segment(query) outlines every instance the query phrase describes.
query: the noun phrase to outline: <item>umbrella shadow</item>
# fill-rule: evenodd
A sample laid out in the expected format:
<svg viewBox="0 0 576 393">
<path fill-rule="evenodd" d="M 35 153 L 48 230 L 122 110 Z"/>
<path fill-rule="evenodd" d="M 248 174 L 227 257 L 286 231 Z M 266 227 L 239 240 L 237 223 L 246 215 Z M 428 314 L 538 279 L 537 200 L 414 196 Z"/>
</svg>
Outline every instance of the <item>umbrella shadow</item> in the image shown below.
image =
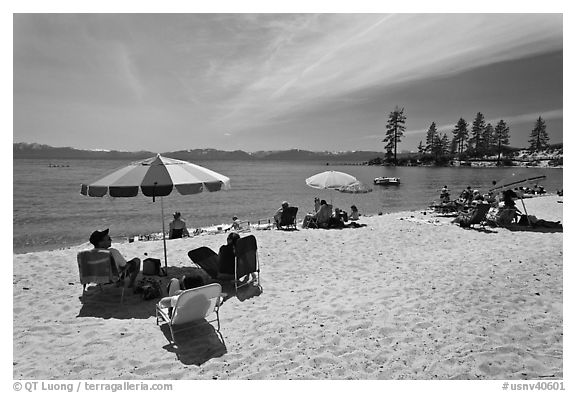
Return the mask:
<svg viewBox="0 0 576 393">
<path fill-rule="evenodd" d="M 517 232 L 529 232 L 550 233 L 562 233 L 563 229 L 562 225 L 550 227 L 540 226 L 524 226 L 515 224 L 517 225 L 513 225 L 502 227 L 510 231 Z"/>
<path fill-rule="evenodd" d="M 220 357 L 227 353 L 227 348 L 222 334 L 218 331 L 209 322 L 205 321 L 201 323 L 193 323 L 180 330 L 177 330 L 174 334 L 174 342 L 170 342 L 172 338 L 169 326 L 166 324 L 161 325 L 161 330 L 165 336 L 169 343 L 162 347 L 164 350 L 174 353 L 180 362 L 186 365 L 194 365 L 199 366 L 214 358 Z"/>
</svg>

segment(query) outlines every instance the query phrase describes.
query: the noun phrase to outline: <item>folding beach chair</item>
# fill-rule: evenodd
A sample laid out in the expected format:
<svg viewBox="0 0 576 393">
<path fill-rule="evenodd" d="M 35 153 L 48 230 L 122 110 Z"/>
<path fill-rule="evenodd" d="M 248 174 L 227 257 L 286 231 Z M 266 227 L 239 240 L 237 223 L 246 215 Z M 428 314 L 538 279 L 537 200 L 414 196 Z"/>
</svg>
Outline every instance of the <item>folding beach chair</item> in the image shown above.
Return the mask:
<svg viewBox="0 0 576 393">
<path fill-rule="evenodd" d="M 296 218 L 298 210 L 298 207 L 292 206 L 283 210 L 280 218 L 280 222 L 276 225 L 278 229 L 296 229 Z"/>
<path fill-rule="evenodd" d="M 178 228 L 180 229 L 173 229 L 171 230 L 169 235 L 169 239 L 178 239 L 183 237 L 183 233 L 184 229 L 182 228 Z"/>
<path fill-rule="evenodd" d="M 258 259 L 256 238 L 252 234 L 243 238 L 238 239 L 236 243 L 236 253 L 235 276 L 235 290 L 254 281 L 259 283 L 260 277 L 259 278 L 260 269 Z M 245 277 L 250 275 L 254 273 L 253 279 L 249 279 Z M 246 278 L 245 281 L 241 278 Z"/>
<path fill-rule="evenodd" d="M 170 329 L 173 344 L 175 344 L 175 337 L 174 335 L 176 328 L 186 325 L 194 326 L 193 322 L 205 321 L 209 323 L 217 321 L 217 331 L 220 332 L 219 308 L 222 302 L 221 294 L 222 290 L 221 284 L 214 283 L 203 286 L 183 291 L 179 294 L 171 313 L 168 312 L 168 308 L 162 306 L 159 302 L 156 306 L 156 321 L 158 326 L 162 320 L 168 324 Z M 209 321 L 205 320 L 214 312 L 216 315 L 216 319 Z"/>
<path fill-rule="evenodd" d="M 460 225 L 463 227 L 470 227 L 476 224 L 479 224 L 484 227 L 486 224 L 486 217 L 491 205 L 487 203 L 478 203 L 469 213 L 461 213 L 460 218 Z"/>
<path fill-rule="evenodd" d="M 219 265 L 218 254 L 208 247 L 204 246 L 190 251 L 188 253 L 189 258 L 196 264 L 202 268 L 211 278 L 216 279 L 218 278 L 219 269 Z"/>
<path fill-rule="evenodd" d="M 77 254 L 77 260 L 79 269 L 80 281 L 83 286 L 83 290 L 82 297 L 85 293 L 87 284 L 93 283 L 98 285 L 102 291 L 102 284 L 108 284 L 115 283 L 125 278 L 125 272 L 119 272 L 113 259 L 109 251 L 107 250 L 93 249 L 91 250 L 82 251 Z M 125 288 L 123 284 L 122 287 L 121 303 L 123 302 L 124 292 Z"/>
</svg>

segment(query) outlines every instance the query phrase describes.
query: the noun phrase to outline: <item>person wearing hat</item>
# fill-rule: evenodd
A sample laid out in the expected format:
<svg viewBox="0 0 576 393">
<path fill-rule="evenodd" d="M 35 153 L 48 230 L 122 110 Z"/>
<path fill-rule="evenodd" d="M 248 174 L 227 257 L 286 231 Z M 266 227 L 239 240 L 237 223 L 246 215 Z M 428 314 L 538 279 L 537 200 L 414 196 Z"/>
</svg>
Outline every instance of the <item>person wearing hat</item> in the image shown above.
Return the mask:
<svg viewBox="0 0 576 393">
<path fill-rule="evenodd" d="M 94 247 L 96 249 L 109 251 L 112 259 L 116 265 L 119 272 L 125 272 L 130 277 L 130 281 L 128 287 L 132 288 L 140 270 L 140 264 L 141 262 L 139 258 L 134 258 L 128 261 L 127 261 L 117 249 L 111 247 L 111 238 L 109 235 L 109 228 L 101 231 L 96 230 L 91 235 L 89 239 L 90 242 Z"/>
<path fill-rule="evenodd" d="M 181 218 L 181 213 L 176 211 L 173 215 L 174 220 L 170 222 L 169 227 L 169 239 L 174 239 L 181 238 L 185 236 L 189 236 L 189 233 L 187 229 L 186 224 Z"/>
</svg>

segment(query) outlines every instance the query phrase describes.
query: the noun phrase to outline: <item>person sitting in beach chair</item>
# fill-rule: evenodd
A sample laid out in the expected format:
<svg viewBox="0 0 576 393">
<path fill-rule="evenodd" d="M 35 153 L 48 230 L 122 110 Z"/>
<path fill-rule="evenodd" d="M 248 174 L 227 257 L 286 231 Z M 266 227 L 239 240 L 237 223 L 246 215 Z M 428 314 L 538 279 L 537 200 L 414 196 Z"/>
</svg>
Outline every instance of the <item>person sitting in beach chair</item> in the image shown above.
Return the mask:
<svg viewBox="0 0 576 393">
<path fill-rule="evenodd" d="M 139 258 L 135 257 L 128 261 L 127 261 L 117 249 L 111 247 L 111 238 L 109 235 L 109 228 L 101 231 L 96 230 L 91 235 L 89 239 L 90 243 L 93 245 L 95 250 L 104 250 L 108 251 L 118 270 L 121 275 L 127 275 L 130 279 L 128 288 L 132 288 L 140 271 L 140 266 L 141 262 Z"/>
<path fill-rule="evenodd" d="M 185 221 L 181 220 L 181 213 L 176 211 L 173 215 L 173 221 L 170 222 L 169 227 L 169 239 L 176 239 L 181 238 L 185 236 L 189 236 Z"/>
<path fill-rule="evenodd" d="M 335 208 L 333 213 L 329 219 L 328 226 L 330 228 L 334 228 L 338 229 L 343 228 L 346 226 L 346 221 L 348 221 L 347 213 L 343 212 L 338 208 Z"/>
<path fill-rule="evenodd" d="M 468 228 L 472 226 L 472 225 L 479 224 L 483 226 L 486 224 L 486 216 L 491 206 L 487 203 L 478 203 L 468 212 L 464 212 L 460 213 L 458 217 L 451 222 L 459 224 L 461 227 Z"/>
<path fill-rule="evenodd" d="M 280 208 L 277 210 L 273 217 L 276 225 L 278 227 L 279 222 L 280 223 L 283 211 L 289 207 L 289 203 L 287 201 L 283 201 Z"/>
<path fill-rule="evenodd" d="M 332 205 L 327 204 L 326 200 L 321 200 L 320 204 L 320 208 L 315 215 L 314 219 L 315 217 L 314 223 L 316 228 L 328 228 L 329 226 L 330 219 L 332 215 Z"/>
<path fill-rule="evenodd" d="M 235 269 L 235 262 L 236 256 L 235 247 L 236 243 L 240 237 L 239 233 L 231 232 L 227 238 L 227 243 L 220 247 L 218 255 L 218 276 L 220 279 L 229 278 L 233 278 Z"/>
<path fill-rule="evenodd" d="M 158 304 L 162 307 L 168 309 L 168 315 L 171 316 L 172 314 L 172 309 L 176 303 L 178 298 L 179 294 L 186 290 L 198 287 L 205 285 L 204 279 L 200 275 L 193 276 L 189 276 L 184 275 L 180 279 L 176 278 L 172 278 L 167 286 L 167 290 L 168 296 L 161 299 Z"/>
<path fill-rule="evenodd" d="M 258 279 L 260 270 L 258 265 L 256 238 L 252 235 L 242 238 L 236 233 L 230 233 L 227 238 L 227 244 L 220 247 L 218 255 L 208 247 L 202 247 L 189 251 L 188 255 L 191 260 L 205 271 L 212 279 L 220 281 L 234 281 L 237 289 L 240 286 Z"/>
<path fill-rule="evenodd" d="M 283 208 L 280 219 L 276 224 L 278 229 L 296 229 L 296 218 L 298 210 L 298 207 L 292 206 L 287 207 Z"/>
</svg>

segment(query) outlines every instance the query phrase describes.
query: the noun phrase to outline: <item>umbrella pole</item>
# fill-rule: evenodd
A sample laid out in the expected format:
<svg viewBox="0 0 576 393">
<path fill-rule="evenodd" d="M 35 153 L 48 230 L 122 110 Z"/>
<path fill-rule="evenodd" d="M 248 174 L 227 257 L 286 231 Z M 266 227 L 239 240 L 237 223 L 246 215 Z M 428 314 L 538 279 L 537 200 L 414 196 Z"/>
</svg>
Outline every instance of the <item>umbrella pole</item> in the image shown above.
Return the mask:
<svg viewBox="0 0 576 393">
<path fill-rule="evenodd" d="M 160 197 L 161 201 L 162 224 L 163 246 L 164 250 L 165 267 L 167 270 L 167 256 L 166 245 L 165 232 L 164 213 L 163 201 L 163 197 Z"/>
<path fill-rule="evenodd" d="M 527 213 L 527 211 L 522 197 L 520 197 L 523 208 L 526 215 L 527 216 L 528 216 Z"/>
</svg>

